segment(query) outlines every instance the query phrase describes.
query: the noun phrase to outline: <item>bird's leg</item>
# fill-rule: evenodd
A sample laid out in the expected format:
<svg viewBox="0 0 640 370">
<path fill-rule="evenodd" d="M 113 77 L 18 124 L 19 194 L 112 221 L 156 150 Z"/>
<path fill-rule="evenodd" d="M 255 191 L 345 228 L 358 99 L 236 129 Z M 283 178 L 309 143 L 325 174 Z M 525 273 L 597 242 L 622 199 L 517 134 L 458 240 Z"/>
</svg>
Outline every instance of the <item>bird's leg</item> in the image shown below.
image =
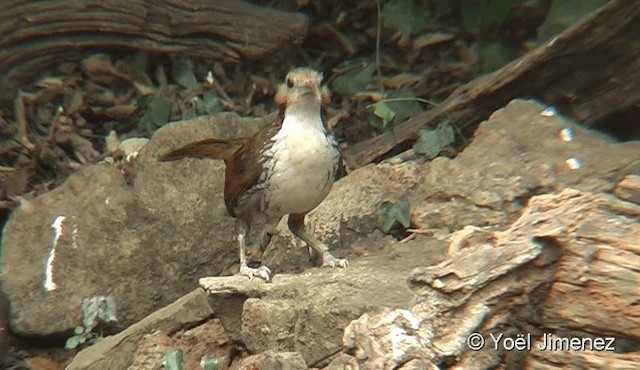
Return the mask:
<svg viewBox="0 0 640 370">
<path fill-rule="evenodd" d="M 262 266 L 258 268 L 252 268 L 247 265 L 246 250 L 246 239 L 249 229 L 249 222 L 245 221 L 240 218 L 236 218 L 236 231 L 239 248 L 240 258 L 240 267 L 239 274 L 252 278 L 258 276 L 266 281 L 270 281 L 270 269 L 265 266 Z"/>
<path fill-rule="evenodd" d="M 320 255 L 322 256 L 322 265 L 332 267 L 347 267 L 349 262 L 345 259 L 335 258 L 329 251 L 326 245 L 305 231 L 304 219 L 306 214 L 290 214 L 288 220 L 288 226 L 292 233 L 303 241 Z"/>
<path fill-rule="evenodd" d="M 259 246 L 262 253 L 264 253 L 270 242 L 277 226 L 281 218 L 276 219 L 278 220 L 268 220 L 265 225 L 262 232 Z"/>
</svg>

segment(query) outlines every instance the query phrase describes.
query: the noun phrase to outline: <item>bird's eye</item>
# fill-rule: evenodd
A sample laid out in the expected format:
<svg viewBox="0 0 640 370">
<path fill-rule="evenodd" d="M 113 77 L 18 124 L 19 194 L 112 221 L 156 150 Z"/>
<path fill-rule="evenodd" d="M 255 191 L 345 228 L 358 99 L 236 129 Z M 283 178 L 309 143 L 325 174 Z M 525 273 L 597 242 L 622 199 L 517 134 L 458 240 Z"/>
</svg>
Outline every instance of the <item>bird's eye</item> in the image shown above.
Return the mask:
<svg viewBox="0 0 640 370">
<path fill-rule="evenodd" d="M 294 83 L 292 79 L 291 78 L 287 78 L 286 83 L 289 88 L 292 88 L 294 85 Z"/>
</svg>

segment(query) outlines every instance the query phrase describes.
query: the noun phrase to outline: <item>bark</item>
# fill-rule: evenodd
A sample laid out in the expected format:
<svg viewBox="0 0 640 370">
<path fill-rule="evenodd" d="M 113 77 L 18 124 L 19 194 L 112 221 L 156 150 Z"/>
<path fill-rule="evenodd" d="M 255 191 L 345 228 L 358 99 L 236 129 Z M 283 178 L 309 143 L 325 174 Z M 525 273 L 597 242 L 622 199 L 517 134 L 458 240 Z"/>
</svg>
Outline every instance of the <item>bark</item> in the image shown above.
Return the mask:
<svg viewBox="0 0 640 370">
<path fill-rule="evenodd" d="M 308 27 L 308 19 L 303 14 L 287 13 L 234 0 L 84 0 L 75 1 L 16 0 L 0 2 L 0 85 L 4 86 L 0 91 L 0 103 L 10 102 L 22 84 L 30 82 L 42 71 L 64 61 L 79 59 L 93 51 L 104 50 L 142 51 L 205 59 L 210 61 L 221 60 L 237 61 L 244 58 L 256 59 L 277 51 L 286 44 L 304 38 Z"/>
</svg>

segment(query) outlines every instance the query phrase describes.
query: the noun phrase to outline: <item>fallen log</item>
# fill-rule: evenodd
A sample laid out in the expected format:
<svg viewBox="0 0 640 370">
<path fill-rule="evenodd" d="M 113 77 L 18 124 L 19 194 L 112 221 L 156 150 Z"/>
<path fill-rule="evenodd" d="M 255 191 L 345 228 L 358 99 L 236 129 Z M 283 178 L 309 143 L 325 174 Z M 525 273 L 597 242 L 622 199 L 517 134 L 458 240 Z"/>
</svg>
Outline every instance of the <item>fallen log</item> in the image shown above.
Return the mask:
<svg viewBox="0 0 640 370">
<path fill-rule="evenodd" d="M 455 368 L 460 369 L 517 368 L 535 369 L 632 368 L 639 360 L 640 317 L 637 311 L 637 294 L 640 224 L 638 220 L 640 206 L 605 194 L 587 193 L 568 188 L 560 193 L 534 196 L 520 218 L 508 229 L 455 253 L 438 265 L 413 269 L 410 283 L 417 294 L 416 305 L 410 310 L 397 309 L 364 314 L 345 329 L 344 343 L 351 368 L 374 368 L 415 369 Z"/>
<path fill-rule="evenodd" d="M 142 51 L 210 60 L 239 60 L 243 58 L 255 59 L 274 52 L 288 43 L 293 42 L 305 36 L 308 26 L 308 18 L 302 14 L 288 13 L 235 0 L 195 0 L 191 1 L 173 0 L 136 0 L 132 1 L 111 0 L 49 1 L 16 0 L 0 2 L 0 86 L 0 104 L 4 105 L 12 101 L 21 85 L 31 82 L 39 73 L 63 61 L 77 60 L 92 52 L 109 50 Z"/>
<path fill-rule="evenodd" d="M 640 2 L 614 0 L 543 45 L 495 72 L 478 78 L 457 89 L 442 103 L 430 111 L 419 114 L 396 126 L 393 131 L 356 144 L 345 151 L 345 161 L 350 168 L 357 168 L 382 158 L 395 149 L 409 146 L 416 141 L 420 130 L 426 127 L 435 127 L 442 121 L 450 121 L 466 136 L 475 131 L 476 127 L 492 113 L 515 98 L 536 98 L 589 126 L 614 113 L 624 111 L 632 107 L 640 101 L 640 70 L 637 66 L 640 49 L 630 41 L 640 39 Z"/>
</svg>

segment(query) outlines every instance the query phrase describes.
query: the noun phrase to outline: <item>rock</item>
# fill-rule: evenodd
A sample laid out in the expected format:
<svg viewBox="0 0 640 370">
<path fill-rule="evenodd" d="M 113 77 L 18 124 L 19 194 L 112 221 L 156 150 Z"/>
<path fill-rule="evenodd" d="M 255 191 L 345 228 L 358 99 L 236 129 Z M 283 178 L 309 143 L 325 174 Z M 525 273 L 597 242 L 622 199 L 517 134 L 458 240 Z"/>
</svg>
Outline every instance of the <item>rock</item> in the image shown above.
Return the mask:
<svg viewBox="0 0 640 370">
<path fill-rule="evenodd" d="M 224 114 L 214 119 L 204 118 L 170 124 L 157 131 L 150 142 L 140 151 L 135 162 L 135 176 L 131 179 L 125 177 L 119 168 L 106 164 L 83 166 L 62 185 L 50 192 L 22 203 L 9 218 L 1 238 L 4 289 L 12 307 L 12 324 L 16 334 L 37 336 L 68 333 L 83 322 L 82 300 L 98 295 L 115 297 L 118 323 L 112 330 L 120 330 L 134 323 L 193 289 L 199 277 L 218 274 L 237 260 L 232 219 L 226 215 L 222 194 L 224 165 L 218 161 L 195 160 L 189 159 L 171 163 L 157 162 L 157 156 L 190 140 L 207 136 L 226 137 L 249 136 L 265 123 L 265 119 L 252 120 L 240 119 L 236 115 Z"/>
<path fill-rule="evenodd" d="M 25 364 L 28 370 L 64 370 L 65 368 L 64 364 L 47 358 L 41 357 L 33 357 L 25 360 Z"/>
<path fill-rule="evenodd" d="M 134 160 L 137 156 L 139 152 L 150 140 L 146 138 L 130 138 L 125 140 L 120 143 L 118 148 L 123 154 L 126 160 L 129 161 Z"/>
<path fill-rule="evenodd" d="M 344 353 L 340 353 L 334 357 L 331 361 L 324 369 L 327 370 L 343 370 L 347 369 L 351 370 L 355 370 L 358 368 L 352 365 L 356 365 L 353 357 L 348 355 Z"/>
<path fill-rule="evenodd" d="M 170 335 L 181 329 L 202 322 L 214 313 L 208 303 L 206 294 L 201 288 L 197 289 L 186 295 L 164 308 L 152 314 L 121 332 L 117 334 L 103 338 L 91 346 L 79 352 L 67 368 L 69 370 L 100 370 L 104 369 L 117 370 L 125 370 L 132 364 L 134 353 L 138 347 L 139 342 L 145 334 L 158 330 Z"/>
<path fill-rule="evenodd" d="M 269 350 L 283 352 L 298 352 L 308 364 L 314 364 L 328 358 L 342 347 L 341 340 L 344 328 L 363 313 L 388 307 L 397 308 L 408 308 L 414 296 L 407 285 L 406 277 L 415 266 L 429 265 L 445 256 L 444 244 L 433 240 L 429 243 L 410 242 L 393 246 L 393 251 L 381 254 L 379 248 L 388 242 L 389 238 L 379 239 L 372 238 L 355 244 L 354 248 L 367 248 L 368 254 L 355 259 L 347 269 L 316 268 L 297 275 L 276 275 L 269 284 L 250 280 L 242 276 L 202 278 L 200 284 L 209 292 L 211 301 L 220 306 L 225 306 L 228 301 L 234 302 L 235 297 L 244 297 L 244 304 L 239 306 L 239 312 L 228 312 L 227 317 L 219 316 L 228 332 L 240 332 L 239 337 L 249 352 L 254 354 Z"/>
<path fill-rule="evenodd" d="M 640 175 L 628 175 L 621 181 L 615 189 L 614 194 L 619 198 L 623 200 L 637 204 L 640 204 Z"/>
<path fill-rule="evenodd" d="M 143 370 L 162 369 L 166 357 L 166 353 L 171 350 L 175 349 L 174 344 L 174 340 L 162 331 L 158 330 L 143 336 L 133 357 L 132 365 L 126 368 L 132 370 Z"/>
<path fill-rule="evenodd" d="M 171 350 L 180 349 L 183 353 L 184 369 L 201 369 L 200 364 L 204 357 L 214 357 L 219 359 L 221 369 L 226 369 L 226 365 L 232 346 L 226 333 L 219 319 L 210 319 L 204 323 L 194 328 L 178 332 L 171 337 L 161 331 L 156 331 L 143 337 L 137 349 L 132 363 L 127 370 L 153 370 L 162 368 L 167 352 Z"/>
<path fill-rule="evenodd" d="M 640 171 L 640 142 L 620 143 L 560 116 L 547 113 L 547 107 L 534 101 L 514 100 L 481 124 L 469 146 L 454 159 L 439 157 L 428 163 L 400 162 L 395 158 L 387 163 L 369 165 L 358 169 L 336 183 L 329 195 L 308 217 L 308 223 L 315 226 L 315 234 L 336 249 L 375 232 L 379 224 L 377 212 L 384 201 L 395 202 L 406 196 L 411 204 L 412 220 L 420 229 L 448 233 L 473 225 L 477 226 L 506 227 L 517 218 L 531 196 L 570 187 L 585 191 L 611 191 L 625 175 Z M 289 239 L 272 249 L 285 253 L 292 253 L 285 245 L 292 245 Z M 579 162 L 581 167 L 573 170 L 568 163 L 571 159 Z M 288 234 L 282 226 L 280 234 Z M 279 255 L 278 260 L 286 258 Z"/>
<path fill-rule="evenodd" d="M 380 225 L 378 213 L 381 204 L 385 202 L 395 203 L 404 196 L 411 193 L 428 172 L 429 167 L 412 161 L 406 163 L 369 165 L 355 170 L 346 177 L 337 181 L 327 198 L 313 211 L 308 215 L 308 222 L 314 226 L 315 234 L 329 245 L 333 246 L 348 245 L 361 238 L 371 235 Z"/>
<path fill-rule="evenodd" d="M 94 165 L 84 167 L 77 173 L 71 176 L 62 186 L 34 199 L 23 202 L 11 215 L 5 227 L 2 241 L 3 267 L 3 283 L 6 294 L 13 308 L 12 314 L 13 330 L 22 335 L 45 335 L 63 332 L 82 324 L 83 318 L 81 307 L 82 299 L 97 295 L 115 295 L 124 321 L 131 322 L 130 314 L 136 318 L 140 313 L 126 307 L 133 303 L 137 294 L 150 300 L 154 293 L 142 294 L 138 288 L 147 282 L 144 273 L 140 274 L 141 260 L 135 256 L 137 238 L 134 231 L 126 228 L 135 201 L 130 189 L 117 168 L 109 165 Z M 124 284 L 122 271 L 131 271 L 129 282 L 138 281 L 135 285 Z"/>
<path fill-rule="evenodd" d="M 280 352 L 266 351 L 257 355 L 251 356 L 242 361 L 239 367 L 235 368 L 238 370 L 257 370 L 266 369 L 293 370 L 307 370 L 308 368 L 301 355 L 294 352 Z"/>
<path fill-rule="evenodd" d="M 421 322 L 424 318 L 416 317 L 411 311 L 404 309 L 391 310 L 387 309 L 372 316 L 366 313 L 350 323 L 345 330 L 343 340 L 344 345 L 348 352 L 355 353 L 355 358 L 367 362 L 367 368 L 384 370 L 385 369 L 410 369 L 404 365 L 411 360 L 419 360 L 428 365 L 435 355 L 427 347 L 433 339 L 433 333 L 426 330 L 419 330 Z M 384 337 L 387 340 L 379 340 Z"/>
<path fill-rule="evenodd" d="M 522 208 L 531 196 L 561 190 L 569 187 L 588 192 L 610 192 L 625 175 L 640 172 L 640 142 L 619 142 L 551 112 L 547 107 L 533 101 L 515 100 L 493 114 L 479 126 L 470 145 L 454 159 L 440 157 L 435 159 L 423 170 L 417 186 L 409 191 L 409 199 L 412 207 L 414 222 L 424 229 L 443 229 L 449 232 L 458 230 L 468 225 L 506 227 L 518 217 Z M 581 166 L 574 170 L 567 162 L 573 159 Z"/>
</svg>

